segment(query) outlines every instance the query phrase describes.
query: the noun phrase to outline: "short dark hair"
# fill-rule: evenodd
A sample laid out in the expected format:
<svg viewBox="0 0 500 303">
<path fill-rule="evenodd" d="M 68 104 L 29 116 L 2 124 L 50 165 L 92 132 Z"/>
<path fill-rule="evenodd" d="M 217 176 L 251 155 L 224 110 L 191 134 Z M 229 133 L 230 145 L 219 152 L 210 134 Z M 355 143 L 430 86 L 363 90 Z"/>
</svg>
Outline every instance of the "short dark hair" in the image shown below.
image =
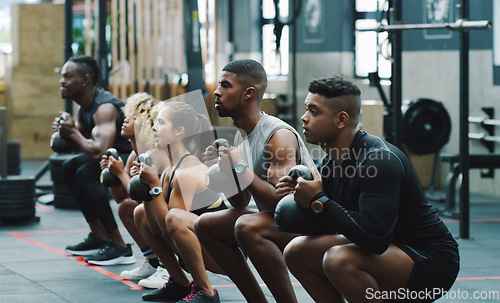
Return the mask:
<svg viewBox="0 0 500 303">
<path fill-rule="evenodd" d="M 267 85 L 267 75 L 262 65 L 258 62 L 254 60 L 250 59 L 244 59 L 240 60 L 236 60 L 229 63 L 221 70 L 226 71 L 236 74 L 236 78 L 242 85 L 249 86 L 256 84 L 264 85 L 264 89 Z"/>
<path fill-rule="evenodd" d="M 329 77 L 325 77 L 312 80 L 309 85 L 309 92 L 321 95 L 327 98 L 332 98 L 347 95 L 351 95 L 360 96 L 361 92 L 359 88 L 351 81 L 345 77 L 341 75 L 336 75 Z"/>
<path fill-rule="evenodd" d="M 80 71 L 84 74 L 89 74 L 91 78 L 95 85 L 98 85 L 100 77 L 100 69 L 98 64 L 95 58 L 91 56 L 74 56 L 70 58 L 69 57 L 68 62 L 72 62 L 76 64 L 79 70 Z"/>
<path fill-rule="evenodd" d="M 358 124 L 361 107 L 361 103 L 360 98 L 361 92 L 357 85 L 352 82 L 352 81 L 341 75 L 336 75 L 329 77 L 325 77 L 312 80 L 309 85 L 309 93 L 318 94 L 326 98 L 325 105 L 329 107 L 332 113 L 335 114 L 340 111 L 344 111 L 348 113 L 351 122 L 354 126 Z M 337 98 L 334 102 L 333 98 Z"/>
</svg>

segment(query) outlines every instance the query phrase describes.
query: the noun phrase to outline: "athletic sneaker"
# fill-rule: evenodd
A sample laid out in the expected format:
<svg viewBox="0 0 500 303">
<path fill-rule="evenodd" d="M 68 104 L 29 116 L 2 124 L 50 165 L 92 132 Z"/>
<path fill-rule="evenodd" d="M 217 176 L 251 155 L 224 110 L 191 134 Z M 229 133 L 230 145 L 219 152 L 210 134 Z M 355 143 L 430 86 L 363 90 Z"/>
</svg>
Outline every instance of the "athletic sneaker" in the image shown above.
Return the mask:
<svg viewBox="0 0 500 303">
<path fill-rule="evenodd" d="M 169 277 L 168 272 L 164 267 L 158 266 L 156 270 L 152 275 L 145 279 L 140 280 L 137 285 L 139 285 L 146 288 L 156 289 L 160 288 L 167 282 Z"/>
<path fill-rule="evenodd" d="M 105 247 L 95 254 L 86 258 L 87 263 L 97 265 L 107 265 L 126 264 L 130 264 L 135 263 L 135 258 L 132 252 L 131 245 L 127 243 L 126 247 L 123 247 L 116 245 L 110 239 L 106 247 Z"/>
<path fill-rule="evenodd" d="M 193 282 L 186 286 L 183 286 L 174 281 L 172 278 L 169 278 L 167 283 L 166 281 L 162 288 L 157 289 L 150 293 L 144 294 L 142 296 L 143 301 L 171 301 L 176 302 L 184 298 L 191 293 L 193 286 Z"/>
<path fill-rule="evenodd" d="M 153 274 L 155 273 L 155 268 L 151 266 L 148 260 L 144 259 L 143 263 L 140 266 L 128 271 L 123 271 L 120 273 L 120 277 L 130 280 L 138 280 L 142 279 L 147 278 Z"/>
<path fill-rule="evenodd" d="M 71 245 L 66 247 L 65 251 L 71 255 L 80 256 L 87 256 L 95 254 L 106 246 L 107 242 L 106 240 L 99 239 L 95 237 L 92 233 L 89 233 L 87 238 L 82 242 L 75 245 Z"/>
<path fill-rule="evenodd" d="M 196 303 L 219 303 L 220 301 L 219 295 L 216 289 L 214 289 L 214 293 L 213 295 L 209 295 L 206 291 L 200 288 L 193 286 L 192 291 L 191 293 L 181 300 L 176 302 L 179 303 L 189 302 Z"/>
</svg>

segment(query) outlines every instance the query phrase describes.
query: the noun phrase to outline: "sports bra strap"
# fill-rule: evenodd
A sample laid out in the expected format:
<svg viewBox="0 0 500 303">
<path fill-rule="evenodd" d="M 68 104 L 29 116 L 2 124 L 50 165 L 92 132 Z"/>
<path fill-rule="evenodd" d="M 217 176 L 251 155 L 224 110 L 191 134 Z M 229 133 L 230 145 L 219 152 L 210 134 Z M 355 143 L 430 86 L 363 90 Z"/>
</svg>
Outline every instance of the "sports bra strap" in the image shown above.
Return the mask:
<svg viewBox="0 0 500 303">
<path fill-rule="evenodd" d="M 171 186 L 172 181 L 175 173 L 178 168 L 183 160 L 188 156 L 195 156 L 189 153 L 184 155 L 179 159 L 179 160 L 174 169 L 170 177 L 167 191 L 167 195 L 165 198 L 167 205 L 168 205 L 172 189 Z M 165 174 L 164 179 L 166 176 Z"/>
</svg>

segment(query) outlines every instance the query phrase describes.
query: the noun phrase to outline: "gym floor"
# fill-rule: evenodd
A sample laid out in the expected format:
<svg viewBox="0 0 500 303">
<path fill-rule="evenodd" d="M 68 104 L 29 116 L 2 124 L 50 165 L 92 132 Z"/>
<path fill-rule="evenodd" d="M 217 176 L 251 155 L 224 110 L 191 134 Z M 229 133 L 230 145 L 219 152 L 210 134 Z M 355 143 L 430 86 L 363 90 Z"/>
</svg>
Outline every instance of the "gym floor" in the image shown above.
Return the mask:
<svg viewBox="0 0 500 303">
<path fill-rule="evenodd" d="M 39 201 L 36 205 L 36 220 L 12 223 L 0 222 L 0 302 L 121 302 L 142 302 L 141 295 L 148 291 L 137 285 L 137 281 L 129 281 L 119 278 L 120 271 L 134 268 L 138 263 L 130 265 L 92 266 L 65 253 L 64 249 L 67 245 L 76 243 L 85 238 L 89 230 L 79 210 L 57 208 Z M 470 239 L 458 239 L 461 257 L 461 269 L 457 280 L 448 294 L 437 302 L 500 302 L 500 264 L 497 260 L 500 246 L 500 200 L 473 195 L 471 199 L 471 208 Z M 222 302 L 245 302 L 244 298 L 229 278 L 225 276 L 209 273 L 210 279 L 214 287 L 218 289 Z M 45 161 L 22 161 L 22 175 L 33 175 Z M 314 302 L 292 275 L 291 277 L 299 302 Z M 443 218 L 455 236 L 459 237 L 459 224 L 457 220 Z M 36 184 L 40 185 L 51 185 L 50 174 L 46 173 Z M 133 242 L 124 228 L 120 225 L 123 236 L 128 244 Z M 140 263 L 142 256 L 137 246 L 133 245 L 134 254 Z M 262 287 L 270 302 L 275 302 L 266 286 L 262 283 Z M 115 213 L 117 209 L 116 203 L 112 203 Z"/>
</svg>

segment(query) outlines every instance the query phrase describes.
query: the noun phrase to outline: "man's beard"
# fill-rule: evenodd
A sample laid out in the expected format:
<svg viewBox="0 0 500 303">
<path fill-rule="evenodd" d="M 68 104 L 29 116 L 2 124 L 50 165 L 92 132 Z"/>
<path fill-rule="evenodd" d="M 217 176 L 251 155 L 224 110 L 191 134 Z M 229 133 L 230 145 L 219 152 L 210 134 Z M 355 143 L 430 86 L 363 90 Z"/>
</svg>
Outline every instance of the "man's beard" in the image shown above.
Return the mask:
<svg viewBox="0 0 500 303">
<path fill-rule="evenodd" d="M 217 113 L 219 117 L 228 117 L 230 116 L 230 112 L 226 110 L 223 106 L 222 104 L 220 108 L 221 109 L 217 109 Z"/>
</svg>

